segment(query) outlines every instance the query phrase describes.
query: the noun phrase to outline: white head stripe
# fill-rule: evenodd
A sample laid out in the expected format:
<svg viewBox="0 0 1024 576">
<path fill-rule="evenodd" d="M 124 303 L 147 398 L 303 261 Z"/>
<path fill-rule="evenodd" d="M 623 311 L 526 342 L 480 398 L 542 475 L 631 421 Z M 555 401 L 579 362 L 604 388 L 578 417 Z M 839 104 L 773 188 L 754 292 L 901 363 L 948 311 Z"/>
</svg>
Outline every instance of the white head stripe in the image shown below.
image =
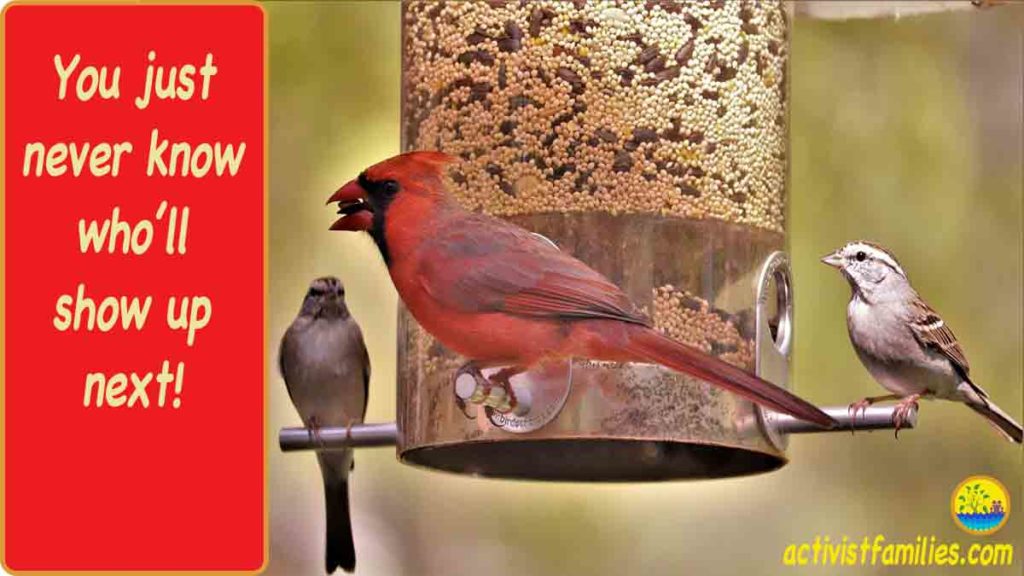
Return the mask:
<svg viewBox="0 0 1024 576">
<path fill-rule="evenodd" d="M 855 254 L 857 251 L 863 251 L 869 254 L 873 257 L 884 262 L 903 276 L 906 277 L 905 272 L 893 256 L 887 251 L 879 246 L 864 242 L 855 242 L 847 245 L 847 250 Z"/>
</svg>

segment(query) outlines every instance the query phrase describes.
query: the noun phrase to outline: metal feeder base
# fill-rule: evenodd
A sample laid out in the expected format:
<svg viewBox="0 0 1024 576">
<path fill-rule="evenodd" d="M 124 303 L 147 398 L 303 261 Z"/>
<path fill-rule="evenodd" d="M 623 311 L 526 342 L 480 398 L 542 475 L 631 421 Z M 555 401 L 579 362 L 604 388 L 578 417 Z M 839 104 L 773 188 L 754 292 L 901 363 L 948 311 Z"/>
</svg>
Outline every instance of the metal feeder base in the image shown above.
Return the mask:
<svg viewBox="0 0 1024 576">
<path fill-rule="evenodd" d="M 624 482 L 714 478 L 749 475 L 778 469 L 786 463 L 786 458 L 778 455 L 726 446 L 688 442 L 613 438 L 549 439 L 464 442 L 406 450 L 401 456 L 403 462 L 451 472 L 478 476 L 528 480 L 598 482 Z"/>
<path fill-rule="evenodd" d="M 436 388 L 438 397 L 408 391 L 406 409 L 399 415 L 398 456 L 403 462 L 457 473 L 504 478 L 577 481 L 643 481 L 738 476 L 775 470 L 786 463 L 785 453 L 767 437 L 759 410 L 753 403 L 703 382 L 652 364 L 621 364 L 576 360 L 571 367 L 571 383 L 564 404 L 551 420 L 536 429 L 523 431 L 498 427 L 482 407 L 476 407 L 476 419 L 469 419 L 452 407 L 451 385 Z M 539 380 L 531 383 L 535 399 L 542 395 L 538 388 L 560 387 L 559 382 Z"/>
</svg>

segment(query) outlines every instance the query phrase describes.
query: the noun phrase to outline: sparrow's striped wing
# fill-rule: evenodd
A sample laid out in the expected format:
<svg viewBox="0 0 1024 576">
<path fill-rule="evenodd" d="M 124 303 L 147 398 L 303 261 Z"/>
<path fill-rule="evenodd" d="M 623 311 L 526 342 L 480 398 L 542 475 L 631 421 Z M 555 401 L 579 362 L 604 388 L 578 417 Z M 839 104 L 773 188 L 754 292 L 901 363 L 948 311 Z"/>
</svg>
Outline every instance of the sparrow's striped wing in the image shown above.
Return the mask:
<svg viewBox="0 0 1024 576">
<path fill-rule="evenodd" d="M 930 306 L 920 299 L 916 299 L 913 304 L 913 309 L 909 324 L 913 333 L 919 342 L 927 348 L 940 352 L 950 360 L 965 379 L 968 379 L 970 368 L 968 361 L 953 332 Z"/>
</svg>

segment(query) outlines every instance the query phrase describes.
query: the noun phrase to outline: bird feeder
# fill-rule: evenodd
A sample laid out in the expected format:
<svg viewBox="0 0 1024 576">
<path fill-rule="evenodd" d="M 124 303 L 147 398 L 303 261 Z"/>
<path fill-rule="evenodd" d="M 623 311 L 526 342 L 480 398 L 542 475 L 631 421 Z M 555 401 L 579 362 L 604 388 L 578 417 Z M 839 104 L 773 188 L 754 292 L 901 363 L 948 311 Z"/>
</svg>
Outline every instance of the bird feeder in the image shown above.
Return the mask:
<svg viewBox="0 0 1024 576">
<path fill-rule="evenodd" d="M 788 16 L 781 2 L 491 2 L 407 2 L 403 4 L 403 148 L 442 150 L 462 160 L 449 172 L 449 188 L 466 207 L 499 216 L 544 236 L 617 283 L 665 334 L 749 370 L 756 370 L 758 273 L 770 255 L 784 250 L 787 153 L 786 84 Z M 404 461 L 437 468 L 498 476 L 580 480 L 727 476 L 776 469 L 786 461 L 782 449 L 765 432 L 757 408 L 750 402 L 688 377 L 654 365 L 600 363 L 581 358 L 542 373 L 530 372 L 512 380 L 516 396 L 530 399 L 526 414 L 484 409 L 468 420 L 454 400 L 455 371 L 465 361 L 451 354 L 402 312 L 399 340 L 399 452 Z M 467 401 L 473 394 L 471 379 L 462 383 Z"/>
<path fill-rule="evenodd" d="M 447 174 L 449 190 L 468 208 L 501 217 L 541 235 L 614 281 L 646 312 L 657 330 L 787 388 L 793 336 L 793 293 L 785 251 L 788 162 L 787 80 L 790 12 L 782 1 L 575 0 L 571 1 L 482 0 L 458 2 L 412 0 L 402 3 L 402 148 L 441 150 L 459 159 Z M 802 422 L 764 411 L 745 399 L 691 377 L 655 365 L 597 362 L 581 358 L 520 374 L 510 381 L 519 405 L 502 411 L 502 399 L 485 396 L 473 378 L 457 371 L 466 360 L 449 352 L 402 309 L 399 314 L 397 427 L 334 431 L 321 439 L 323 447 L 395 441 L 401 461 L 435 469 L 493 477 L 586 481 L 625 481 L 726 477 L 776 470 L 786 463 L 786 435 L 812 430 Z M 856 422 L 859 428 L 890 427 L 891 408 L 872 408 Z M 282 448 L 310 448 L 302 429 L 281 434 Z M 851 423 L 845 407 L 825 410 L 845 424 Z"/>
</svg>

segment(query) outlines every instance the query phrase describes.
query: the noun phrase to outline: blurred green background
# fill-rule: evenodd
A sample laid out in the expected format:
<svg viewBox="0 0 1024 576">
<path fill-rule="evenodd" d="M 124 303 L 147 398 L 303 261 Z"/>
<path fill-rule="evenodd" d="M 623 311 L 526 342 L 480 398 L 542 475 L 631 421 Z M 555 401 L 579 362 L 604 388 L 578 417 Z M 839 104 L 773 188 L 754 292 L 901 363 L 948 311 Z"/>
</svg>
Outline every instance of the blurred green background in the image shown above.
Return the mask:
<svg viewBox="0 0 1024 576">
<path fill-rule="evenodd" d="M 1009 413 L 1022 418 L 1022 38 L 1024 5 L 913 17 L 836 22 L 798 18 L 793 26 L 791 72 L 791 196 L 789 234 L 797 297 L 795 388 L 819 404 L 845 404 L 880 390 L 856 359 L 846 335 L 845 310 L 850 290 L 838 274 L 817 262 L 820 256 L 851 239 L 870 238 L 894 250 L 920 292 L 956 331 L 972 363 L 972 374 Z M 351 486 L 359 574 L 683 574 L 882 573 L 887 568 L 787 568 L 780 563 L 785 546 L 827 535 L 834 540 L 884 534 L 888 541 L 913 541 L 919 534 L 957 542 L 1014 542 L 1013 568 L 929 568 L 928 573 L 1022 574 L 1024 502 L 1021 492 L 1022 450 L 1003 441 L 979 418 L 960 405 L 924 403 L 918 429 L 894 439 L 891 433 L 799 437 L 790 442 L 791 463 L 776 473 L 741 479 L 644 485 L 595 485 L 491 481 L 414 469 L 397 463 L 392 449 L 361 450 Z M 270 574 L 315 574 L 323 572 L 323 489 L 312 453 L 282 455 L 276 448 L 277 429 L 300 424 L 276 369 L 277 342 L 298 309 L 310 278 L 333 273 L 344 280 L 351 310 L 362 326 L 374 366 L 368 421 L 394 420 L 396 293 L 369 238 L 328 232 L 333 212 L 323 205 L 326 196 L 365 167 L 399 151 L 399 5 L 395 2 L 270 3 L 266 4 L 270 23 L 270 195 L 269 406 Z M 998 535 L 981 539 L 963 533 L 950 521 L 949 496 L 956 484 L 969 474 L 994 474 L 1012 490 L 1016 512 Z"/>
</svg>

